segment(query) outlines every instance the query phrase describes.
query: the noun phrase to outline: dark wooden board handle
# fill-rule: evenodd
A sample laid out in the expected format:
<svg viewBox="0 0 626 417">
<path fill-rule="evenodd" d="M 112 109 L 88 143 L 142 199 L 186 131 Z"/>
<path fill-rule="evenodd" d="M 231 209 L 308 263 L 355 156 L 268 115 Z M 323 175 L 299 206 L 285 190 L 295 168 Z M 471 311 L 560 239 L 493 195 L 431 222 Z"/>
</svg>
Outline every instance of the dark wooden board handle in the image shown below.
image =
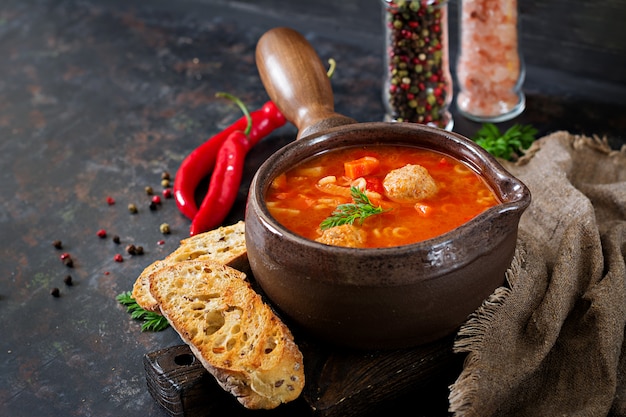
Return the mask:
<svg viewBox="0 0 626 417">
<path fill-rule="evenodd" d="M 447 387 L 454 381 L 462 365 L 463 356 L 453 354 L 451 345 L 454 340 L 450 337 L 425 346 L 403 350 L 373 352 L 344 350 L 336 348 L 325 349 L 317 343 L 299 342 L 304 355 L 307 383 L 302 396 L 295 401 L 280 406 L 273 410 L 247 410 L 231 395 L 224 391 L 195 357 L 187 345 L 173 346 L 146 354 L 143 359 L 148 389 L 155 401 L 172 417 L 211 417 L 215 416 L 246 417 L 293 417 L 353 417 L 369 415 L 375 410 L 385 410 L 393 413 L 394 408 L 403 409 L 403 404 L 407 403 L 413 408 L 422 401 L 433 403 L 439 408 L 447 409 Z M 441 414 L 425 412 L 416 416 Z"/>
</svg>

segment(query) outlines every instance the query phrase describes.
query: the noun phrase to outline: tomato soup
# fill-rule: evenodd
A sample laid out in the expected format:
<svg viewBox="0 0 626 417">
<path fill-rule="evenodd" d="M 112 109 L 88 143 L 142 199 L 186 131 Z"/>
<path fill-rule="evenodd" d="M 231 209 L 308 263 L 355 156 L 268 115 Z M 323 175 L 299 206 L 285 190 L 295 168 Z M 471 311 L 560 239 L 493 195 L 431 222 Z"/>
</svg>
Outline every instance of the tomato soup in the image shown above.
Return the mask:
<svg viewBox="0 0 626 417">
<path fill-rule="evenodd" d="M 384 145 L 373 145 L 364 147 L 344 148 L 323 153 L 305 161 L 274 179 L 266 196 L 267 207 L 276 220 L 290 230 L 304 237 L 329 244 L 356 247 L 387 247 L 409 244 L 435 237 L 456 228 L 499 202 L 495 194 L 477 173 L 464 164 L 448 155 L 416 147 Z M 344 218 L 333 227 L 328 227 L 328 218 L 338 220 L 337 213 L 345 215 L 345 211 L 360 212 L 365 207 L 367 215 Z M 363 206 L 363 199 L 355 199 L 355 191 L 370 204 Z"/>
</svg>

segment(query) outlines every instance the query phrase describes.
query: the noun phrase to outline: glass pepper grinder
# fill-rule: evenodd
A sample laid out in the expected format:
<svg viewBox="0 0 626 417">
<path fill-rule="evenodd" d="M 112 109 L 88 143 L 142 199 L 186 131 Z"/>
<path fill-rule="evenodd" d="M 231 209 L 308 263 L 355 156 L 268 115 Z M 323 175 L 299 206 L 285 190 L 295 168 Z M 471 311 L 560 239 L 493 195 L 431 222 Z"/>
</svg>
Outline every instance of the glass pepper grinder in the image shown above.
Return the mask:
<svg viewBox="0 0 626 417">
<path fill-rule="evenodd" d="M 383 5 L 384 27 L 386 48 L 384 61 L 386 66 L 383 90 L 383 100 L 386 112 L 385 120 L 390 121 L 419 123 L 452 130 L 453 119 L 449 109 L 453 92 L 449 63 L 447 8 L 447 0 L 381 0 Z"/>
<path fill-rule="evenodd" d="M 518 31 L 519 27 L 517 0 L 460 0 L 459 5 L 459 25 L 460 48 L 457 59 L 456 76 L 459 90 L 456 103 L 459 112 L 469 119 L 480 122 L 502 122 L 513 118 L 522 113 L 525 108 L 525 96 L 522 90 L 525 73 L 525 67 L 519 49 Z"/>
</svg>

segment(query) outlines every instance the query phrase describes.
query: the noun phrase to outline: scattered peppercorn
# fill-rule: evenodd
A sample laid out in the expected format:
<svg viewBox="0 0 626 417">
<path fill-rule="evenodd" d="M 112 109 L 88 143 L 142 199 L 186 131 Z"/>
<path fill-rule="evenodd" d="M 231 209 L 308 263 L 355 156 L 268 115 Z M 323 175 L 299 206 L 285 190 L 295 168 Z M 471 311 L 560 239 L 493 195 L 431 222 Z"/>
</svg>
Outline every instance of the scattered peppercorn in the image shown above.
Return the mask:
<svg viewBox="0 0 626 417">
<path fill-rule="evenodd" d="M 157 245 L 163 245 L 165 244 L 165 240 L 159 240 L 158 242 L 157 240 Z"/>
<path fill-rule="evenodd" d="M 165 223 L 164 223 L 160 225 L 160 232 L 164 234 L 169 234 L 170 232 L 170 228 L 169 224 Z"/>
<path fill-rule="evenodd" d="M 136 205 L 132 203 L 131 203 L 129 204 L 128 205 L 128 209 L 131 214 L 135 214 L 138 213 L 138 210 Z"/>
<path fill-rule="evenodd" d="M 69 253 L 63 253 L 60 257 L 60 258 L 65 265 L 71 268 L 72 266 L 73 268 L 73 261 Z"/>
<path fill-rule="evenodd" d="M 107 204 L 112 205 L 116 204 L 115 203 L 115 201 L 112 197 L 108 196 L 110 197 L 107 197 L 106 202 L 107 200 Z"/>
<path fill-rule="evenodd" d="M 115 262 L 123 262 L 123 258 L 121 254 L 116 254 L 114 257 Z"/>
<path fill-rule="evenodd" d="M 51 289 L 50 294 L 54 297 L 58 297 L 60 296 L 60 292 L 59 288 L 55 287 Z"/>
<path fill-rule="evenodd" d="M 161 199 L 158 195 L 154 195 L 151 200 L 153 203 L 157 204 L 161 204 L 162 200 Z"/>
<path fill-rule="evenodd" d="M 149 205 L 149 209 L 152 211 L 153 211 L 157 210 L 158 206 L 158 204 L 157 204 L 153 201 L 151 201 Z"/>
<path fill-rule="evenodd" d="M 137 249 L 135 245 L 131 244 L 130 244 L 126 246 L 126 252 L 131 255 L 133 255 L 137 254 Z"/>
<path fill-rule="evenodd" d="M 163 197 L 167 199 L 172 198 L 172 192 L 171 188 L 165 188 L 162 192 Z"/>
<path fill-rule="evenodd" d="M 170 180 L 168 179 L 164 179 L 162 180 L 161 181 L 161 186 L 165 188 L 165 187 L 169 187 L 170 185 Z"/>
<path fill-rule="evenodd" d="M 59 240 L 54 240 L 52 243 L 53 246 L 57 249 L 62 249 L 63 247 L 62 242 Z"/>
<path fill-rule="evenodd" d="M 170 173 L 168 171 L 164 171 L 161 175 L 161 178 L 164 180 L 170 180 L 171 178 Z"/>
<path fill-rule="evenodd" d="M 116 236 L 113 236 L 112 241 L 117 244 L 119 244 L 121 241 L 119 236 L 118 235 L 114 235 Z"/>
<path fill-rule="evenodd" d="M 106 230 L 102 229 L 99 229 L 97 232 L 97 236 L 101 238 L 105 238 L 107 237 L 107 233 Z"/>
<path fill-rule="evenodd" d="M 73 280 L 71 275 L 67 275 L 63 280 L 66 285 L 68 286 L 72 286 L 73 284 Z"/>
<path fill-rule="evenodd" d="M 148 195 L 152 195 L 153 193 L 154 192 L 152 187 L 150 186 L 146 186 L 145 189 L 146 194 Z"/>
<path fill-rule="evenodd" d="M 139 255 L 143 255 L 144 251 L 143 246 L 136 246 L 136 254 Z"/>
</svg>

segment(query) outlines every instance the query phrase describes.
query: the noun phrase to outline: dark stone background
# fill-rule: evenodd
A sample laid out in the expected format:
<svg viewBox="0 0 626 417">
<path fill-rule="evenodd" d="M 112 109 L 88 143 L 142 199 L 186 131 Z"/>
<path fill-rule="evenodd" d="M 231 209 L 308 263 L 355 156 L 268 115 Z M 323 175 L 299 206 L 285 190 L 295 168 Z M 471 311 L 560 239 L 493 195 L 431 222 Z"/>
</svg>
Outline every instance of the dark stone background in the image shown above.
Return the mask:
<svg viewBox="0 0 626 417">
<path fill-rule="evenodd" d="M 162 171 L 174 174 L 183 158 L 199 144 L 240 116 L 237 108 L 213 96 L 218 91 L 227 91 L 241 98 L 252 110 L 268 100 L 255 68 L 254 50 L 257 39 L 270 27 L 288 25 L 304 33 L 324 60 L 333 57 L 339 65 L 333 80 L 337 111 L 363 122 L 382 120 L 382 21 L 378 1 L 205 0 L 3 0 L 0 6 L 0 226 L 0 416 L 164 416 L 147 391 L 141 358 L 148 352 L 181 343 L 172 329 L 159 333 L 141 332 L 114 296 L 128 289 L 145 266 L 171 252 L 188 233 L 189 221 L 178 213 L 173 200 L 165 200 L 159 210 L 149 211 L 145 185 L 159 191 Z M 626 142 L 626 2 L 618 0 L 587 1 L 520 1 L 523 19 L 523 49 L 527 67 L 527 110 L 512 123 L 533 123 L 543 135 L 558 130 L 606 137 L 616 149 Z M 263 159 L 296 136 L 294 127 L 288 124 L 263 140 L 246 161 L 246 178 L 227 223 L 242 218 L 248 181 Z M 455 130 L 470 137 L 479 125 L 455 116 Z M 131 243 L 145 247 L 144 256 L 129 256 L 123 249 Z M 95 236 L 101 227 L 122 239 L 120 244 Z M 72 254 L 74 268 L 65 267 L 59 257 L 63 251 Z M 166 221 L 173 229 L 170 235 L 161 234 L 158 226 Z M 130 202 L 139 206 L 139 214 L 131 215 L 126 208 Z M 70 273 L 76 285 L 67 288 L 62 280 Z M 451 44 L 454 57 L 456 27 L 451 24 Z M 57 251 L 50 242 L 61 239 L 65 248 Z M 60 298 L 49 295 L 52 287 L 60 288 Z M 112 260 L 118 252 L 125 257 L 122 263 Z M 108 205 L 105 198 L 114 197 L 116 204 Z"/>
</svg>

